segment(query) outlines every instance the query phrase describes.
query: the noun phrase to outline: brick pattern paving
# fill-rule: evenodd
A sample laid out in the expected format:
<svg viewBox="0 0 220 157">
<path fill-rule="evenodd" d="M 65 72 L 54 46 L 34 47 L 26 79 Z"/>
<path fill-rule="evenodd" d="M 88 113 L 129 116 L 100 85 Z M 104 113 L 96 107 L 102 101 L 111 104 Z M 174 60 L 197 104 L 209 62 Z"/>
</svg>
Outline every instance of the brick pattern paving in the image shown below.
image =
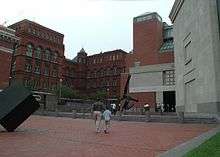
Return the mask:
<svg viewBox="0 0 220 157">
<path fill-rule="evenodd" d="M 92 120 L 84 119 L 58 118 L 51 117 L 31 116 L 28 120 L 23 123 L 15 132 L 11 133 L 5 132 L 3 128 L 0 127 L 0 157 L 124 157 L 122 156 L 131 157 L 153 157 L 194 137 L 215 127 L 215 125 L 193 124 L 150 123 L 112 121 L 110 134 L 106 134 L 102 133 L 98 134 L 95 133 L 94 123 Z"/>
</svg>

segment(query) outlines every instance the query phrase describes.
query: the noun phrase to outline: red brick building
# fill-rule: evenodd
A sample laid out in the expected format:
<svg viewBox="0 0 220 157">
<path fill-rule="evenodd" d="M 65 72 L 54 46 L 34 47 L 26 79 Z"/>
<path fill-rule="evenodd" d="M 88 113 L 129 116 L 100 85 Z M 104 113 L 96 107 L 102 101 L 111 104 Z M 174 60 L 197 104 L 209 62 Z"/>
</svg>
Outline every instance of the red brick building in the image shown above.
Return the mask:
<svg viewBox="0 0 220 157">
<path fill-rule="evenodd" d="M 23 20 L 8 27 L 16 30 L 16 35 L 20 38 L 20 42 L 15 51 L 13 58 L 12 80 L 21 82 L 34 91 L 47 92 L 52 92 L 61 83 L 78 91 L 82 94 L 91 95 L 99 91 L 103 91 L 107 92 L 109 98 L 116 98 L 120 97 L 120 88 L 122 88 L 120 84 L 121 77 L 121 73 L 125 72 L 126 64 L 125 60 L 127 52 L 120 50 L 116 50 L 88 56 L 84 49 L 79 52 L 75 58 L 71 60 L 64 57 L 64 48 L 63 41 L 64 35 L 29 20 Z M 8 71 L 11 69 L 7 67 Z"/>
<path fill-rule="evenodd" d="M 151 106 L 155 106 L 156 103 L 163 103 L 169 98 L 164 98 L 165 92 L 173 91 L 172 93 L 175 91 L 174 86 L 174 59 L 172 30 L 172 26 L 170 26 L 163 22 L 160 16 L 156 13 L 146 13 L 133 18 L 133 52 L 129 53 L 126 57 L 126 72 L 122 78 L 121 84 L 125 84 L 125 81 L 127 77 L 126 74 L 130 73 L 132 77 L 130 83 L 130 94 L 134 97 L 140 101 L 135 104 L 138 106 L 142 106 L 146 103 L 150 104 Z M 175 94 L 168 94 L 170 96 L 175 99 Z M 121 88 L 121 95 L 123 91 Z M 172 104 L 175 102 L 171 102 Z"/>
<path fill-rule="evenodd" d="M 66 59 L 65 63 L 64 72 L 63 79 L 64 77 L 64 84 L 71 87 L 76 90 L 80 91 L 81 94 L 92 95 L 99 91 L 105 92 L 109 98 L 120 98 L 120 90 L 121 86 L 120 82 L 121 78 L 121 73 L 125 72 L 126 64 L 125 60 L 127 53 L 124 51 L 119 49 L 119 50 L 110 51 L 88 56 L 83 47 L 73 60 Z"/>
<path fill-rule="evenodd" d="M 13 79 L 23 82 L 27 86 L 31 87 L 33 90 L 50 92 L 57 87 L 62 78 L 62 84 L 80 92 L 82 94 L 91 95 L 99 91 L 103 91 L 107 92 L 108 98 L 118 98 L 122 96 L 125 84 L 128 74 L 132 75 L 129 87 L 130 94 L 140 101 L 135 106 L 143 106 L 146 102 L 153 106 L 157 103 L 175 103 L 173 102 L 168 102 L 171 97 L 175 97 L 174 78 L 174 59 L 173 46 L 172 27 L 163 22 L 160 16 L 156 13 L 146 13 L 134 18 L 133 23 L 133 52 L 127 53 L 120 49 L 88 56 L 84 49 L 80 50 L 75 58 L 71 60 L 65 58 L 63 41 L 64 35 L 31 21 L 27 20 L 21 21 L 10 26 L 12 28 L 16 30 L 16 34 L 20 39 L 20 43 L 14 56 L 15 60 L 13 64 Z"/>
<path fill-rule="evenodd" d="M 6 27 L 0 25 L 0 90 L 3 89 L 9 85 L 10 74 L 11 64 L 12 53 L 13 53 L 15 45 L 18 43 L 19 39 L 19 38 L 15 36 L 15 31 Z"/>
<path fill-rule="evenodd" d="M 33 90 L 40 91 L 50 91 L 56 88 L 59 83 L 59 79 L 62 78 L 62 68 L 64 57 L 64 46 L 63 41 L 64 35 L 43 26 L 34 22 L 27 20 L 23 20 L 8 27 L 16 30 L 16 36 L 20 37 L 20 42 L 14 55 L 13 72 L 13 80 L 22 82 Z"/>
<path fill-rule="evenodd" d="M 70 87 L 75 90 L 79 91 L 81 95 L 82 94 L 85 95 L 86 93 L 86 81 L 87 83 L 86 74 L 86 61 L 87 55 L 83 49 L 79 52 L 78 51 L 77 57 L 76 57 L 73 59 L 72 60 L 68 59 L 65 58 L 63 68 L 63 84 L 69 87 Z"/>
<path fill-rule="evenodd" d="M 121 74 L 125 72 L 126 64 L 125 59 L 127 54 L 125 51 L 118 49 L 119 50 L 110 51 L 90 56 L 87 57 L 87 89 L 86 89 L 89 94 L 93 93 L 97 91 L 103 91 L 107 92 L 108 98 L 119 98 L 120 96 L 120 88 L 124 88 L 120 85 Z"/>
</svg>

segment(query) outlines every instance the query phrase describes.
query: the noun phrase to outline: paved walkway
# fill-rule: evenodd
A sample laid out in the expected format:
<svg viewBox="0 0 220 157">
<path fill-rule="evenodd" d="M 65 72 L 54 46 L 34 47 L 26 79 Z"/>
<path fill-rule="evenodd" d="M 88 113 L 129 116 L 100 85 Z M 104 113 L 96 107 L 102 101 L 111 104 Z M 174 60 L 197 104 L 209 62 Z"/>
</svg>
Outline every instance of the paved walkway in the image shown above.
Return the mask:
<svg viewBox="0 0 220 157">
<path fill-rule="evenodd" d="M 148 157 L 156 156 L 163 152 L 176 146 L 215 127 L 215 125 L 191 124 L 153 123 L 127 122 L 113 121 L 111 127 L 111 132 L 107 135 L 103 133 L 97 134 L 94 131 L 94 123 L 92 120 L 84 119 L 58 118 L 50 117 L 32 116 L 19 127 L 16 132 L 12 133 L 5 132 L 4 129 L 0 127 L 0 157 L 75 157 Z"/>
</svg>

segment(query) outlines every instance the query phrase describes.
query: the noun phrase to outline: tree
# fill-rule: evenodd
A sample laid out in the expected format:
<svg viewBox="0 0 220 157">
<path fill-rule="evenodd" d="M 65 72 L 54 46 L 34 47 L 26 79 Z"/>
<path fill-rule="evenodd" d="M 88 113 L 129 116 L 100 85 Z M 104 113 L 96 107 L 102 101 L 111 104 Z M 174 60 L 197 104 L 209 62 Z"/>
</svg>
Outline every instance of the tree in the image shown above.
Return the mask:
<svg viewBox="0 0 220 157">
<path fill-rule="evenodd" d="M 69 87 L 68 87 L 64 85 L 62 85 L 60 90 L 60 88 L 57 88 L 55 92 L 57 96 L 60 96 L 60 91 L 61 93 L 61 98 L 76 98 L 78 96 L 77 91 L 75 91 Z"/>
<path fill-rule="evenodd" d="M 98 99 L 103 100 L 107 98 L 107 92 L 104 90 L 100 90 L 98 91 L 94 94 L 90 95 L 90 97 L 89 98 L 93 100 L 97 100 Z"/>
</svg>

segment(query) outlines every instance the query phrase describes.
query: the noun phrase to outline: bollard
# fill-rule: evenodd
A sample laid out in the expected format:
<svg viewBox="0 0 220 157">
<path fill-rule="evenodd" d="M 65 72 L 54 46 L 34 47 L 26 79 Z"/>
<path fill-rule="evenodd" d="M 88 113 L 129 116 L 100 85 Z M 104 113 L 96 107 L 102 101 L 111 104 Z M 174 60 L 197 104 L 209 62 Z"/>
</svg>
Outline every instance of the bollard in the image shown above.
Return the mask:
<svg viewBox="0 0 220 157">
<path fill-rule="evenodd" d="M 85 109 L 82 110 L 83 113 L 82 118 L 85 119 Z"/>
<path fill-rule="evenodd" d="M 59 111 L 56 107 L 55 112 L 56 117 L 59 117 L 60 116 Z"/>
<path fill-rule="evenodd" d="M 184 112 L 177 112 L 178 117 L 180 122 L 183 123 L 184 123 Z"/>
<path fill-rule="evenodd" d="M 145 111 L 145 120 L 146 122 L 150 122 L 151 114 L 150 116 L 150 111 L 148 110 L 149 111 Z"/>
</svg>

